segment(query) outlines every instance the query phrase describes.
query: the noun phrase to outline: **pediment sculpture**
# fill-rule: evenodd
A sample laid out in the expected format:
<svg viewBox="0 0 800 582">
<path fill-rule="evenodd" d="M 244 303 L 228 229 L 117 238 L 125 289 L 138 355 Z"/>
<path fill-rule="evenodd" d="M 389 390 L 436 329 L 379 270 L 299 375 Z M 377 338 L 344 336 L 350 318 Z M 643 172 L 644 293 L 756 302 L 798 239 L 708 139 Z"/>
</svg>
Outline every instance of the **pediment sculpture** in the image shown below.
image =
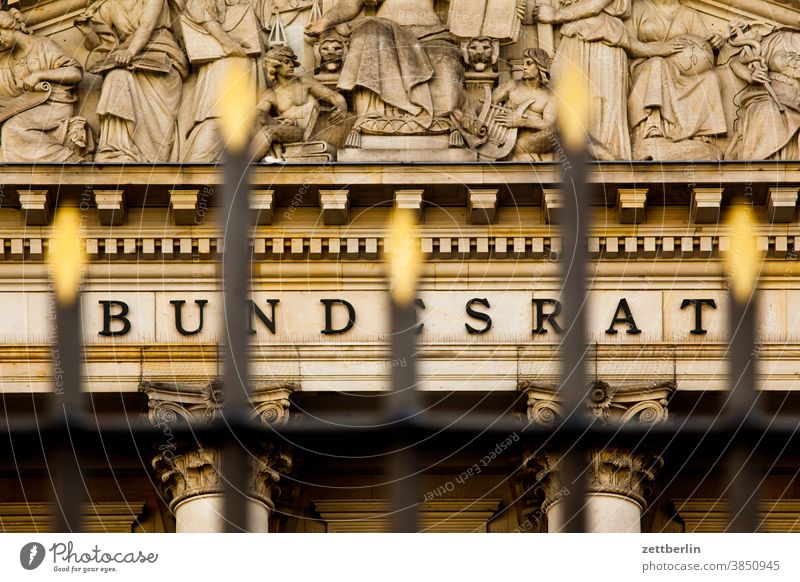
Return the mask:
<svg viewBox="0 0 800 582">
<path fill-rule="evenodd" d="M 216 98 L 229 68 L 244 61 L 258 109 L 252 149 L 253 162 L 379 162 L 550 161 L 559 146 L 554 126 L 560 99 L 558 84 L 567 65 L 577 64 L 588 80 L 590 109 L 587 128 L 590 155 L 599 160 L 644 160 L 799 159 L 800 104 L 795 87 L 800 79 L 800 10 L 789 1 L 743 0 L 735 8 L 709 0 L 91 0 L 75 14 L 58 2 L 46 1 L 0 12 L 0 156 L 3 162 L 217 163 L 224 148 L 217 126 Z"/>
</svg>

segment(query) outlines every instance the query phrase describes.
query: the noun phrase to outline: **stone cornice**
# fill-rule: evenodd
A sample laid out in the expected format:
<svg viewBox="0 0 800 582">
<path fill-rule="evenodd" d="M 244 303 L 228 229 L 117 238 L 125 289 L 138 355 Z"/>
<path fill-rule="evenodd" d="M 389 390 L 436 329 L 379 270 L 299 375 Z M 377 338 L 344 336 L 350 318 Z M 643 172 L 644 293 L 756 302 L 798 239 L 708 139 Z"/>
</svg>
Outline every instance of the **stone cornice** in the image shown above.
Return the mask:
<svg viewBox="0 0 800 582">
<path fill-rule="evenodd" d="M 669 398 L 676 389 L 676 383 L 672 380 L 666 381 L 654 381 L 652 385 L 645 385 L 640 382 L 613 387 L 603 382 L 594 382 L 591 387 L 587 401 L 587 406 L 594 417 L 605 422 L 625 423 L 635 421 L 647 424 L 654 424 L 666 421 L 668 416 L 667 406 Z M 563 415 L 556 389 L 540 386 L 531 381 L 521 381 L 518 388 L 527 395 L 528 403 L 528 417 L 531 422 L 546 425 L 552 425 Z"/>
<path fill-rule="evenodd" d="M 309 164 L 253 165 L 251 175 L 251 183 L 255 189 L 305 186 L 309 188 L 319 186 L 357 189 L 361 186 L 381 186 L 427 187 L 433 184 L 468 185 L 472 188 L 522 186 L 559 186 L 562 180 L 561 165 L 556 162 L 536 163 L 501 162 L 497 163 L 425 164 L 357 164 L 341 163 L 321 165 Z M 3 164 L 2 185 L 16 188 L 34 188 L 50 186 L 75 187 L 81 192 L 98 188 L 116 188 L 122 185 L 146 185 L 155 191 L 173 189 L 179 185 L 199 187 L 221 185 L 223 177 L 213 164 L 182 164 Z M 641 188 L 668 184 L 766 186 L 778 184 L 800 184 L 800 161 L 773 162 L 765 161 L 626 162 L 595 162 L 590 164 L 589 183 Z"/>
</svg>

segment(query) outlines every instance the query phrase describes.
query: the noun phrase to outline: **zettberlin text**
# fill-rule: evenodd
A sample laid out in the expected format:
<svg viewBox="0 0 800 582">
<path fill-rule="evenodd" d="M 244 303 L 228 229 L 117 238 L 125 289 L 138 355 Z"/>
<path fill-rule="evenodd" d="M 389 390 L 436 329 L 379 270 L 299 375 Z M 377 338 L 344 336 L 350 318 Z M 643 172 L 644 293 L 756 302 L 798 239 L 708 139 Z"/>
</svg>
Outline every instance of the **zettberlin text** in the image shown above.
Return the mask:
<svg viewBox="0 0 800 582">
<path fill-rule="evenodd" d="M 658 545 L 660 546 L 642 546 L 642 554 L 652 553 L 661 554 L 671 554 L 675 553 L 680 554 L 697 554 L 701 553 L 701 548 L 692 544 L 686 544 L 682 546 Z"/>
</svg>

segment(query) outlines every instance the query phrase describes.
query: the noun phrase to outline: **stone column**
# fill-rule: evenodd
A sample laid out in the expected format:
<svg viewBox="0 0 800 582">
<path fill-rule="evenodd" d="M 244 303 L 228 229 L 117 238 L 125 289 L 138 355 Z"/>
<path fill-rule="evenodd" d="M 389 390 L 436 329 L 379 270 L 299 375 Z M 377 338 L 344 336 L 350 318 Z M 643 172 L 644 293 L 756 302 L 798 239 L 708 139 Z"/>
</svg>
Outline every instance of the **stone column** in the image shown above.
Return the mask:
<svg viewBox="0 0 800 582">
<path fill-rule="evenodd" d="M 608 448 L 589 452 L 591 471 L 588 479 L 585 511 L 587 531 L 601 533 L 639 533 L 641 529 L 641 517 L 646 505 L 646 500 L 655 483 L 656 474 L 664 462 L 659 456 L 643 451 L 629 451 L 618 448 Z M 561 482 L 558 467 L 561 456 L 552 450 L 537 450 L 526 455 L 523 461 L 521 483 L 526 496 L 525 518 L 536 528 L 550 532 L 560 532 L 564 524 L 563 500 L 569 493 L 569 487 Z M 674 388 L 674 383 L 667 382 L 642 389 L 623 387 L 615 390 L 603 383 L 595 383 L 590 391 L 588 406 L 594 416 L 604 422 L 622 424 L 628 422 L 652 424 L 664 421 L 667 417 L 666 401 Z M 554 391 L 528 384 L 521 386 L 528 396 L 528 414 L 531 421 L 546 425 L 554 425 L 561 411 Z"/>
<path fill-rule="evenodd" d="M 170 508 L 176 517 L 176 533 L 210 533 L 225 531 L 223 487 L 219 471 L 221 457 L 217 449 L 197 447 L 187 449 L 176 455 L 160 453 L 152 463 L 162 479 L 160 484 Z M 291 469 L 291 457 L 284 451 L 269 444 L 260 447 L 251 461 L 250 501 L 248 530 L 252 532 L 268 532 L 270 513 L 274 508 L 273 495 L 281 477 Z"/>
<path fill-rule="evenodd" d="M 195 423 L 214 419 L 221 408 L 221 392 L 215 383 L 197 387 L 151 382 L 146 382 L 139 387 L 149 398 L 149 419 L 154 425 L 163 428 L 165 440 L 159 447 L 160 452 L 152 462 L 160 480 L 159 485 L 176 520 L 176 532 L 209 533 L 225 531 L 223 485 L 220 474 L 221 456 L 218 449 L 205 447 L 197 443 L 175 443 L 170 427 L 179 422 Z M 281 476 L 289 472 L 293 464 L 288 449 L 263 441 L 251 454 L 250 498 L 248 532 L 269 532 L 270 513 L 274 510 L 274 499 Z M 252 396 L 253 407 L 252 416 L 266 424 L 287 422 L 289 413 L 291 386 L 256 390 Z"/>
<path fill-rule="evenodd" d="M 640 533 L 642 513 L 646 506 L 646 499 L 653 486 L 658 468 L 663 464 L 660 457 L 646 453 L 633 453 L 616 448 L 590 451 L 591 464 L 585 509 L 587 531 L 597 533 Z M 558 470 L 560 457 L 550 452 L 538 452 L 527 457 L 523 464 L 523 472 L 531 475 L 534 485 L 532 493 L 533 501 L 527 512 L 528 518 L 542 521 L 546 516 L 547 532 L 560 532 L 564 524 L 563 501 L 569 493 L 569 487 L 561 483 Z"/>
</svg>

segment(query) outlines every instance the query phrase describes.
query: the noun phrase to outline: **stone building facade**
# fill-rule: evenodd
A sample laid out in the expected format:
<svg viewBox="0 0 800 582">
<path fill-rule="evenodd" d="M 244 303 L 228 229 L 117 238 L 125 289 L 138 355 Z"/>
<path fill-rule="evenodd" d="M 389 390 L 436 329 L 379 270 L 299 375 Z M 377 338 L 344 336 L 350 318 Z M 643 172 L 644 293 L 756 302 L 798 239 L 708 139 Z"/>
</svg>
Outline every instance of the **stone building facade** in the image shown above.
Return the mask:
<svg viewBox="0 0 800 582">
<path fill-rule="evenodd" d="M 578 61 L 589 81 L 588 135 L 593 161 L 584 201 L 593 219 L 585 240 L 591 260 L 588 321 L 591 413 L 608 423 L 662 423 L 671 416 L 716 415 L 726 397 L 728 279 L 721 268 L 732 235 L 722 218 L 736 204 L 752 208 L 762 262 L 757 345 L 760 398 L 769 414 L 800 413 L 797 383 L 800 286 L 796 208 L 800 189 L 800 119 L 796 94 L 800 12 L 792 3 L 751 0 L 736 2 L 611 0 L 591 13 L 586 2 L 555 2 L 552 9 L 533 2 L 432 0 L 187 3 L 183 6 L 155 0 L 103 0 L 82 5 L 54 0 L 10 3 L 0 15 L 0 160 L 0 282 L 0 385 L 4 415 L 30 417 L 44 408 L 53 389 L 51 285 L 46 264 L 53 216 L 64 205 L 78 206 L 89 263 L 82 294 L 85 352 L 84 383 L 96 416 L 146 418 L 164 434 L 146 450 L 108 454 L 85 466 L 88 531 L 222 531 L 223 523 L 218 450 L 173 438 L 171 426 L 213 420 L 220 409 L 222 223 L 218 161 L 225 145 L 217 133 L 216 92 L 231 70 L 246 71 L 258 107 L 254 125 L 250 225 L 252 241 L 252 416 L 270 427 L 305 417 L 330 418 L 377 411 L 398 362 L 388 356 L 388 295 L 384 263 L 387 223 L 394 208 L 412 210 L 418 218 L 424 266 L 418 293 L 420 389 L 429 410 L 461 414 L 476 412 L 548 425 L 564 414 L 558 399 L 562 149 L 554 133 L 559 74 Z M 524 450 L 514 432 L 483 452 L 468 449 L 426 459 L 418 498 L 423 531 L 539 532 L 559 530 L 567 487 L 559 480 L 559 458 L 550 449 Z M 588 515 L 592 531 L 714 532 L 725 529 L 726 476 L 715 460 L 672 447 L 655 453 L 644 443 L 636 449 L 606 448 L 591 452 Z M 388 527 L 388 488 L 380 459 L 328 456 L 267 438 L 251 456 L 251 528 L 257 531 L 306 532 L 381 531 Z M 13 450 L 0 467 L 0 531 L 44 531 L 48 522 L 48 466 Z M 766 532 L 800 530 L 800 487 L 797 452 L 783 451 L 764 469 L 762 527 Z"/>
</svg>

